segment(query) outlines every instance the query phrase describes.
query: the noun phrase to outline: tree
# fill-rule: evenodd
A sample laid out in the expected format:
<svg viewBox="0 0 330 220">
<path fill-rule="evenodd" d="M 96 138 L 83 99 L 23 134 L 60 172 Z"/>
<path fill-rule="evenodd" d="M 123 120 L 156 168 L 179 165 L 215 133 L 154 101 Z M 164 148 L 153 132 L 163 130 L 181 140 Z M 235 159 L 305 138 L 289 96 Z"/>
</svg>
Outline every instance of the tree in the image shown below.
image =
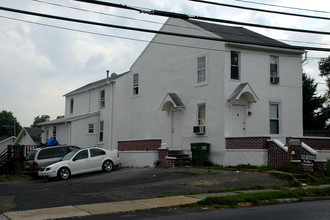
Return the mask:
<svg viewBox="0 0 330 220">
<path fill-rule="evenodd" d="M 45 122 L 50 120 L 50 116 L 46 115 L 41 115 L 43 116 L 36 116 L 34 119 L 34 121 L 32 125 L 30 126 L 33 127 L 40 127 L 36 125 L 39 123 L 44 122 Z"/>
<path fill-rule="evenodd" d="M 317 92 L 317 88 L 318 84 L 313 81 L 315 80 L 311 78 L 304 73 L 303 74 L 303 126 L 304 130 L 311 130 L 324 129 L 326 120 L 325 120 L 321 110 L 323 107 L 323 105 L 326 100 L 326 98 L 321 96 L 316 96 Z"/>
<path fill-rule="evenodd" d="M 321 58 L 321 59 L 318 64 L 319 64 L 320 76 L 325 77 L 326 77 L 326 82 L 328 89 L 325 94 L 324 96 L 326 99 L 326 100 L 321 110 L 322 113 L 326 121 L 327 127 L 329 130 L 330 128 L 330 56 L 326 57 L 328 58 Z"/>
<path fill-rule="evenodd" d="M 320 76 L 325 77 L 326 77 L 326 82 L 328 89 L 325 95 L 329 102 L 330 92 L 330 56 L 327 58 L 321 58 L 318 64 L 319 65 L 320 75 Z"/>
<path fill-rule="evenodd" d="M 0 113 L 0 136 L 3 137 L 8 137 L 15 136 L 15 137 L 18 135 L 22 128 L 18 121 L 17 121 L 16 117 L 14 117 L 13 113 L 9 111 L 3 110 Z"/>
</svg>

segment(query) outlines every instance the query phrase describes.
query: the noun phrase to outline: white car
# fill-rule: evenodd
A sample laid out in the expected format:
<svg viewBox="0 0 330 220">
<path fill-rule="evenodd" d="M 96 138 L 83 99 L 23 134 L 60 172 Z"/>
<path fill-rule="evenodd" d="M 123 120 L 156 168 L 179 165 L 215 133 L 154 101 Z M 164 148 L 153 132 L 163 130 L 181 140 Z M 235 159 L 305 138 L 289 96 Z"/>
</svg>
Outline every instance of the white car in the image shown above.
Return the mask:
<svg viewBox="0 0 330 220">
<path fill-rule="evenodd" d="M 63 180 L 67 179 L 71 175 L 73 175 L 85 173 L 102 170 L 107 172 L 111 171 L 114 167 L 120 165 L 120 161 L 117 150 L 110 151 L 102 148 L 96 147 L 87 148 L 81 149 L 77 151 L 72 151 L 66 155 L 58 162 L 50 165 L 39 170 L 38 175 L 41 177 L 52 178 L 57 177 Z"/>
</svg>

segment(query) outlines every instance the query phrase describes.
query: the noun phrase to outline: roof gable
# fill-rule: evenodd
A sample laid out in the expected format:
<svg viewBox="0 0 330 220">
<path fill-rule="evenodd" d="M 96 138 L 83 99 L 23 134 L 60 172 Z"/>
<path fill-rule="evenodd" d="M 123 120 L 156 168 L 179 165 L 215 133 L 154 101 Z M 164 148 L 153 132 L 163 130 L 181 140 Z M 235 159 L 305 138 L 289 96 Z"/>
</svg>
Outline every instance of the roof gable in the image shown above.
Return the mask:
<svg viewBox="0 0 330 220">
<path fill-rule="evenodd" d="M 258 44 L 256 45 L 273 46 L 271 47 L 277 46 L 277 47 L 297 49 L 297 47 L 284 43 L 268 37 L 249 30 L 242 27 L 230 26 L 228 26 L 212 23 L 196 21 L 197 20 L 186 20 L 186 21 L 214 34 L 224 39 L 225 40 L 229 40 L 232 42 L 241 43 Z"/>
<path fill-rule="evenodd" d="M 110 82 L 115 80 L 129 72 L 126 72 L 118 75 L 114 73 L 110 75 L 112 76 L 111 77 L 102 79 L 85 85 L 64 95 L 64 96 L 68 96 L 80 93 L 87 91 L 91 89 L 97 88 L 108 84 Z"/>
</svg>

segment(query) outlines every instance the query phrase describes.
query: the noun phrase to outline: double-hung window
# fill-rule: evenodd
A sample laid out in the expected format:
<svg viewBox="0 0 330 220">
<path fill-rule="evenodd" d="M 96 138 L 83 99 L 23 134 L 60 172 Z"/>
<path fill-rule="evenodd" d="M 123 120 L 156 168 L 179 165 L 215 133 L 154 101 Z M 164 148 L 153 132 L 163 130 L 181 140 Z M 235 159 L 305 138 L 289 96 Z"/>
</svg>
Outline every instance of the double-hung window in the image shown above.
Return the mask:
<svg viewBox="0 0 330 220">
<path fill-rule="evenodd" d="M 139 74 L 137 73 L 136 72 L 133 76 L 133 95 L 138 95 L 139 93 Z"/>
<path fill-rule="evenodd" d="M 206 124 L 206 104 L 204 103 L 200 104 L 198 104 L 198 113 L 197 118 L 199 127 L 200 126 L 205 126 Z"/>
<path fill-rule="evenodd" d="M 239 80 L 240 78 L 240 52 L 236 51 L 231 51 L 231 79 Z"/>
<path fill-rule="evenodd" d="M 99 142 L 103 142 L 104 138 L 104 121 L 100 121 L 99 128 Z"/>
<path fill-rule="evenodd" d="M 197 83 L 202 83 L 206 82 L 206 57 L 204 56 L 200 57 L 198 57 L 197 60 Z"/>
<path fill-rule="evenodd" d="M 74 98 L 71 98 L 70 101 L 70 113 L 72 114 L 74 110 Z"/>
<path fill-rule="evenodd" d="M 93 134 L 94 132 L 94 124 L 88 124 L 88 132 L 89 134 Z"/>
<path fill-rule="evenodd" d="M 101 90 L 100 93 L 100 108 L 104 108 L 105 106 L 105 90 Z"/>
<path fill-rule="evenodd" d="M 56 139 L 57 134 L 56 133 L 56 126 L 53 126 L 53 139 Z"/>
<path fill-rule="evenodd" d="M 280 126 L 280 115 L 279 108 L 280 104 L 278 103 L 270 103 L 269 106 L 269 112 L 270 134 L 279 134 L 280 132 L 279 128 Z"/>
<path fill-rule="evenodd" d="M 278 77 L 279 75 L 278 71 L 279 57 L 277 56 L 272 56 L 274 55 L 270 56 L 270 76 L 273 77 Z"/>
</svg>

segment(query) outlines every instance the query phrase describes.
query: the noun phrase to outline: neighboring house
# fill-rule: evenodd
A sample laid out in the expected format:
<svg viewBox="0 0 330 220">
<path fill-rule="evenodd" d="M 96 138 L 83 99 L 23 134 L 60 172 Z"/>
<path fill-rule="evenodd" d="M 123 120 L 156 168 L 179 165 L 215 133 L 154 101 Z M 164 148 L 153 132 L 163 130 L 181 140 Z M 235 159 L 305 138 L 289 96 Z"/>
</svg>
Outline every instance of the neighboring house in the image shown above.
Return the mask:
<svg viewBox="0 0 330 220">
<path fill-rule="evenodd" d="M 80 147 L 84 147 L 97 146 L 109 149 L 116 147 L 110 143 L 112 139 L 111 132 L 112 134 L 113 108 L 114 90 L 117 79 L 125 75 L 125 74 L 118 75 L 113 73 L 111 76 L 104 79 L 89 84 L 75 90 L 64 95 L 66 99 L 65 108 L 65 117 L 37 124 L 42 127 L 42 142 L 46 142 L 50 138 L 56 139 L 61 145 L 68 144 L 76 145 Z"/>
<path fill-rule="evenodd" d="M 170 18 L 160 30 L 221 39 L 225 41 L 216 41 L 161 35 L 156 35 L 127 73 L 117 75 L 92 83 L 66 94 L 65 117 L 40 124 L 43 131 L 42 142 L 51 137 L 56 138 L 60 144 L 73 144 L 81 147 L 96 146 L 119 150 L 125 165 L 151 165 L 158 159 L 156 149 L 166 142 L 170 149 L 179 149 L 191 155 L 191 143 L 201 142 L 210 143 L 210 160 L 215 164 L 233 165 L 241 163 L 248 163 L 258 165 L 267 165 L 267 149 L 253 145 L 255 136 L 262 141 L 275 137 L 285 143 L 286 136 L 303 136 L 302 119 L 302 59 L 303 49 L 291 46 L 240 27 L 226 26 L 196 21 L 175 19 Z M 243 141 L 252 137 L 252 145 L 247 146 Z M 234 147 L 227 142 L 230 140 L 239 140 Z M 231 41 L 244 42 L 248 44 L 235 43 Z"/>
<path fill-rule="evenodd" d="M 40 145 L 41 141 L 41 128 L 37 127 L 23 127 L 21 131 L 18 135 L 13 145 Z"/>
<path fill-rule="evenodd" d="M 17 138 L 13 136 L 11 137 L 0 137 L 0 154 L 6 149 L 8 145 L 12 145 L 15 141 L 16 139 Z"/>
</svg>

